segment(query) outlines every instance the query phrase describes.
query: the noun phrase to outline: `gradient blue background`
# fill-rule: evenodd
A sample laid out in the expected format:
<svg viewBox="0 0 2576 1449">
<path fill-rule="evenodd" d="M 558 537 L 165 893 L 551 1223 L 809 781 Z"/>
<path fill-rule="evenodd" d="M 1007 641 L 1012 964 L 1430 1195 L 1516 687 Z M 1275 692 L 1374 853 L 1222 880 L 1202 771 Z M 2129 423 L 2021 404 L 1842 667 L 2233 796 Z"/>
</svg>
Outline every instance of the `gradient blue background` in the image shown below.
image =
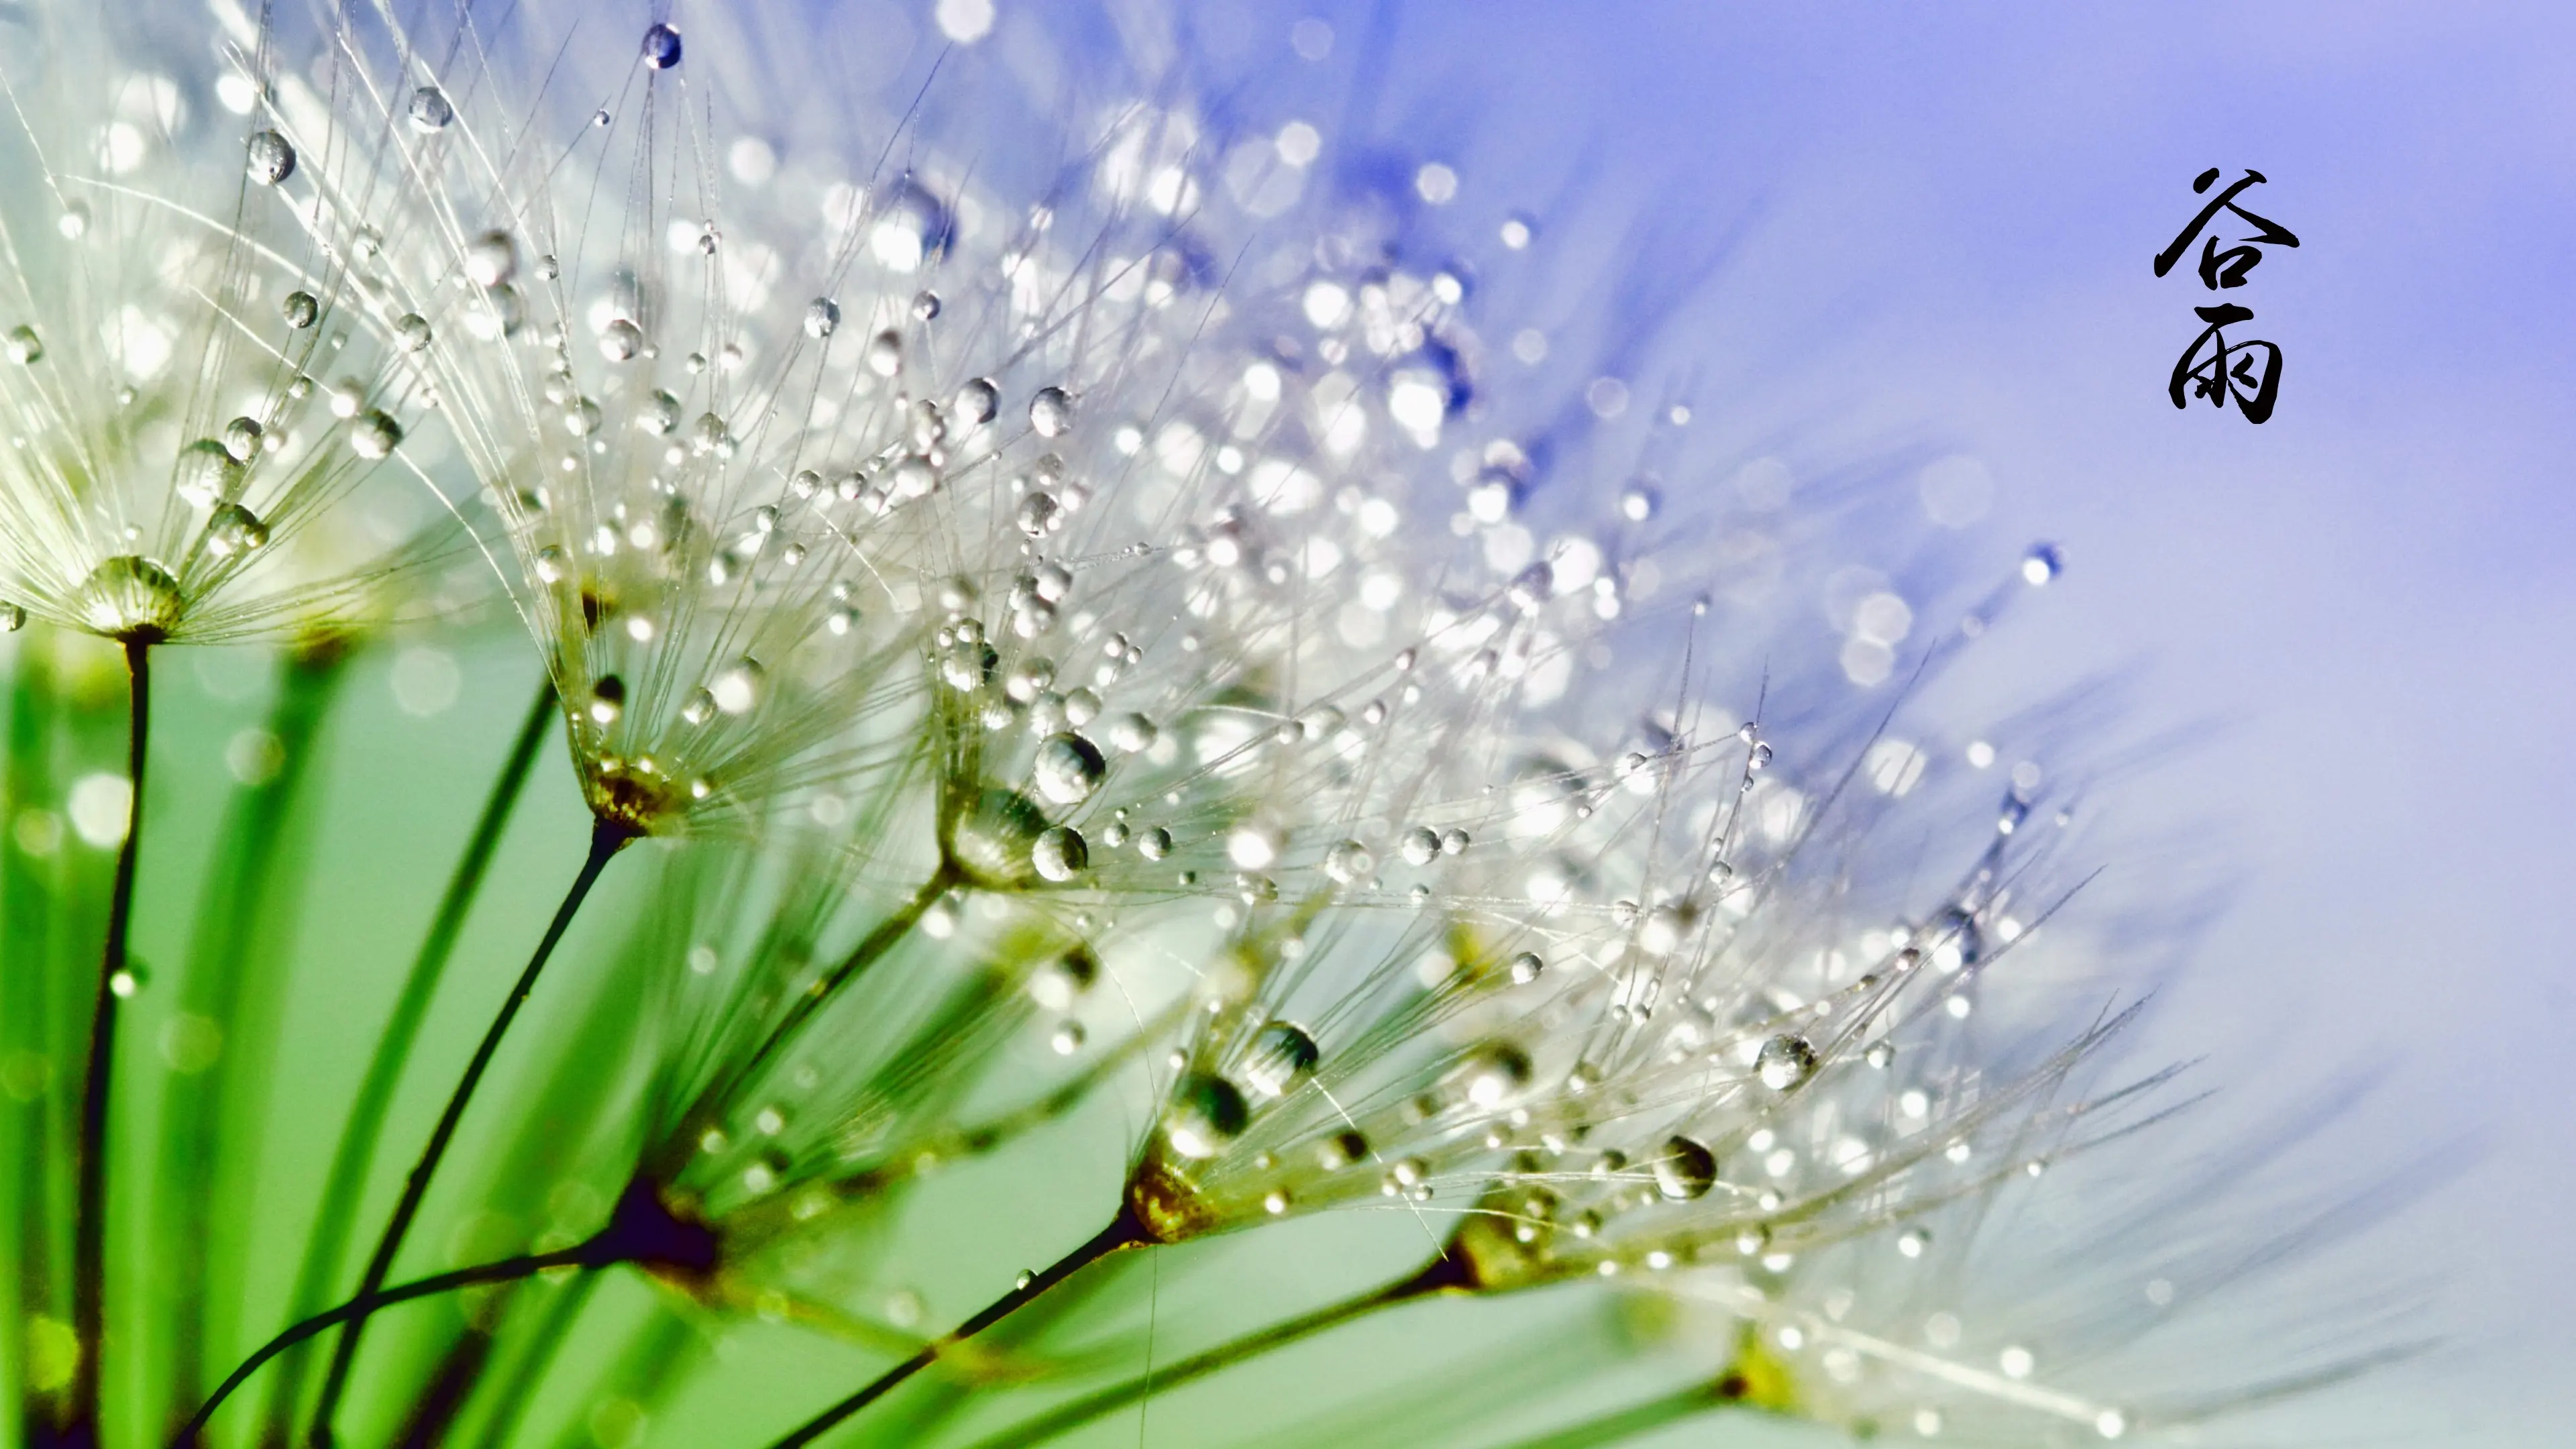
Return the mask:
<svg viewBox="0 0 2576 1449">
<path fill-rule="evenodd" d="M 1767 347 L 1781 374 L 1763 408 L 1804 412 L 1822 426 L 1933 440 L 1984 460 L 1998 483 L 1992 525 L 2066 545 L 2071 574 L 2015 626 L 2016 666 L 2053 678 L 2120 669 L 2145 727 L 2183 730 L 2191 743 L 2116 806 L 2143 824 L 2210 822 L 2224 828 L 2238 884 L 2163 1020 L 2166 1039 L 2209 1043 L 2214 1075 L 2257 1097 L 2361 1066 L 2381 1074 L 2349 1137 L 2357 1176 L 2456 1145 L 2476 1155 L 2424 1169 L 2430 1191 L 2341 1271 L 2436 1282 L 2445 1353 L 2315 1411 L 2314 1434 L 2353 1443 L 2376 1406 L 2401 1410 L 2376 1442 L 2561 1445 L 2576 1421 L 2570 1028 L 2576 726 L 2576 509 L 2569 505 L 2576 195 L 2576 10 L 2554 6 L 1505 4 L 1411 7 L 1394 26 L 1383 122 L 1393 129 L 1481 128 L 1475 164 L 1455 205 L 1547 207 L 1568 174 L 1739 237 L 1722 266 L 1730 366 Z M 2266 426 L 2166 402 L 2163 382 L 2208 297 L 2193 277 L 2153 278 L 2148 260 L 2198 207 L 2188 182 L 2207 166 L 2267 173 L 2248 198 L 2304 240 L 2266 259 L 2242 294 L 2287 355 L 2280 408 Z"/>
</svg>

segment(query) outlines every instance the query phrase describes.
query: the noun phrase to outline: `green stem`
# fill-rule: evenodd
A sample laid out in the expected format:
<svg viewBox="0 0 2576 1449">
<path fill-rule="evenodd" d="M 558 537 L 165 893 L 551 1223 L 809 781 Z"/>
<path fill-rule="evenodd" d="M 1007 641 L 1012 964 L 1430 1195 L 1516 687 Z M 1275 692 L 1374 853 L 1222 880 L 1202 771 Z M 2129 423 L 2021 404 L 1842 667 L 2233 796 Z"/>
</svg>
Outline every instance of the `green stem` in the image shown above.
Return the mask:
<svg viewBox="0 0 2576 1449">
<path fill-rule="evenodd" d="M 1702 1382 L 1664 1396 L 1593 1418 L 1554 1432 L 1515 1442 L 1507 1449 L 1584 1449 L 1624 1442 L 1635 1436 L 1725 1407 L 1730 1401 L 1716 1384 Z"/>
<path fill-rule="evenodd" d="M 232 1301 L 231 1293 L 209 1290 L 216 1232 L 238 1233 L 241 1223 L 211 1221 L 197 1205 L 220 1199 L 216 1179 L 234 1114 L 225 1109 L 243 1091 L 268 1084 L 273 1032 L 256 1028 L 276 1015 L 278 954 L 254 955 L 261 916 L 288 838 L 286 827 L 333 691 L 349 653 L 328 642 L 292 657 L 267 725 L 279 751 L 279 767 L 271 778 L 237 786 L 201 892 L 195 935 L 180 992 L 181 1021 L 193 1016 L 212 1024 L 220 1051 L 213 1061 L 186 1065 L 166 1078 L 161 1113 L 161 1173 L 152 1193 L 161 1219 L 159 1239 L 171 1247 L 172 1259 L 159 1275 L 170 1284 L 171 1304 L 161 1325 L 173 1422 L 204 1392 L 203 1355 L 211 1334 L 210 1303 Z"/>
<path fill-rule="evenodd" d="M 1059 1405 L 977 1442 L 969 1449 L 1010 1449 L 1047 1442 L 1106 1414 L 1258 1356 L 1385 1309 L 1438 1294 L 1465 1291 L 1465 1281 L 1454 1254 L 1445 1253 L 1418 1272 L 1374 1291 L 1327 1305 Z"/>
<path fill-rule="evenodd" d="M 453 871 L 361 1081 L 325 1177 L 325 1187 L 289 1303 L 289 1312 L 299 1316 L 320 1310 L 343 1259 L 394 1094 L 465 921 L 555 715 L 555 694 L 550 677 L 541 684 Z M 259 1443 L 285 1444 L 309 1358 L 297 1353 L 282 1367 Z"/>
<path fill-rule="evenodd" d="M 21 1443 L 40 1443 L 53 1417 L 33 1355 L 35 1326 L 60 1314 L 55 1233 L 62 1162 L 58 1100 L 49 1068 L 56 1059 L 53 952 L 58 941 L 49 872 L 19 841 L 14 822 L 55 798 L 51 753 L 60 700 L 50 662 L 50 641 L 41 635 L 24 637 L 18 646 L 8 718 L 6 810 L 0 824 L 11 827 L 0 843 L 0 927 L 5 927 L 6 967 L 0 970 L 0 1043 L 5 1043 L 7 1069 L 14 1073 L 42 1069 L 43 1075 L 9 1083 L 11 1097 L 26 1096 L 10 1113 L 13 1127 L 11 1168 L 0 1190 L 8 1195 L 16 1254 L 8 1340 L 18 1356 L 9 1366 L 24 1387 L 18 1406 Z"/>
<path fill-rule="evenodd" d="M 98 1441 L 105 1314 L 110 1100 L 119 1002 L 133 987 L 128 971 L 128 943 L 140 839 L 150 707 L 149 641 L 128 638 L 122 645 L 129 673 L 128 810 L 124 840 L 119 849 L 91 1021 L 76 1164 L 77 1197 L 74 1252 L 74 1325 L 77 1353 L 61 1441 L 70 1446 Z"/>
<path fill-rule="evenodd" d="M 636 837 L 631 828 L 602 818 L 595 821 L 590 846 L 583 864 L 531 958 L 482 1039 L 407 1179 L 401 1196 L 363 1276 L 357 1297 L 362 1300 L 382 1286 L 429 1186 L 486 1070 L 555 948 L 599 876 L 616 853 Z M 331 1424 L 363 1333 L 364 1319 L 359 1318 L 339 1336 L 312 1423 L 310 1441 L 320 1449 L 333 1443 Z"/>
<path fill-rule="evenodd" d="M 1123 1208 L 1106 1228 L 1047 1268 L 1031 1276 L 964 1323 L 775 1442 L 771 1449 L 800 1449 L 864 1409 L 951 1350 L 1004 1319 L 1090 1265 L 1119 1251 L 1148 1246 L 1152 1241 L 1130 1211 Z"/>
</svg>

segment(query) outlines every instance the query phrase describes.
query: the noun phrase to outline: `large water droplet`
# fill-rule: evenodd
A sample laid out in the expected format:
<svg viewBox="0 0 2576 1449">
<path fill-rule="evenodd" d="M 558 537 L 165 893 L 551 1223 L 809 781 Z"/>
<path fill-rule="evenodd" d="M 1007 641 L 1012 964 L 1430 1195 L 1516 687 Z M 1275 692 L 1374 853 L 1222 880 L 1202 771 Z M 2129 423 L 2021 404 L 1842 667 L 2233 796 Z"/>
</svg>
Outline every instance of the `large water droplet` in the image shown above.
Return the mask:
<svg viewBox="0 0 2576 1449">
<path fill-rule="evenodd" d="M 353 421 L 350 437 L 352 450 L 361 457 L 372 460 L 386 458 L 399 445 L 404 435 L 402 428 L 391 416 L 379 410 L 370 410 Z"/>
<path fill-rule="evenodd" d="M 271 129 L 253 133 L 247 144 L 247 171 L 253 181 L 263 185 L 278 185 L 292 175 L 297 163 L 296 151 L 285 137 Z"/>
<path fill-rule="evenodd" d="M 1039 389 L 1033 397 L 1029 409 L 1030 424 L 1039 435 L 1046 438 L 1061 437 L 1073 427 L 1073 401 L 1063 389 L 1051 386 Z"/>
<path fill-rule="evenodd" d="M 1070 1010 L 1098 978 L 1100 967 L 1098 960 L 1087 948 L 1077 945 L 1048 960 L 1032 972 L 1027 983 L 1028 994 L 1041 1008 L 1058 1013 Z"/>
<path fill-rule="evenodd" d="M 1767 1039 L 1758 1053 L 1755 1066 L 1757 1076 L 1764 1086 L 1776 1092 L 1788 1092 L 1806 1082 L 1816 1070 L 1818 1059 L 1813 1046 L 1804 1038 L 1795 1034 L 1780 1034 Z"/>
<path fill-rule="evenodd" d="M 839 305 L 831 299 L 818 297 L 808 303 L 802 324 L 807 335 L 818 340 L 829 337 L 838 327 L 842 314 Z"/>
<path fill-rule="evenodd" d="M 437 86 L 421 86 L 414 91 L 407 105 L 408 120 L 415 130 L 424 134 L 439 132 L 448 127 L 454 119 L 453 105 Z"/>
<path fill-rule="evenodd" d="M 497 288 L 511 281 L 515 276 L 517 265 L 515 242 L 509 232 L 495 229 L 482 233 L 467 244 L 463 260 L 464 273 L 475 285 L 488 289 Z"/>
<path fill-rule="evenodd" d="M 20 365 L 30 365 L 43 359 L 44 349 L 38 336 L 30 326 L 21 325 L 10 329 L 7 335 L 7 350 L 11 361 Z"/>
<path fill-rule="evenodd" d="M 1091 796 L 1105 777 L 1105 761 L 1099 750 L 1082 736 L 1070 732 L 1051 735 L 1038 747 L 1031 775 L 1039 794 L 1052 803 L 1065 806 L 1078 805 Z"/>
<path fill-rule="evenodd" d="M 223 446 L 236 461 L 246 464 L 253 458 L 264 436 L 264 430 L 256 420 L 245 416 L 235 418 L 226 425 L 223 436 Z"/>
<path fill-rule="evenodd" d="M 1405 832 L 1400 843 L 1401 856 L 1408 864 L 1419 867 L 1427 865 L 1442 853 L 1438 834 L 1426 827 L 1416 827 Z"/>
<path fill-rule="evenodd" d="M 248 554 L 266 545 L 270 535 L 266 524 L 248 509 L 238 504 L 226 503 L 216 507 L 208 519 L 205 535 L 208 548 L 220 558 Z"/>
<path fill-rule="evenodd" d="M 645 32 L 641 49 L 643 63 L 650 69 L 666 70 L 678 65 L 682 60 L 683 46 L 679 32 L 668 24 L 656 23 Z"/>
<path fill-rule="evenodd" d="M 758 702 L 765 676 L 762 666 L 755 660 L 745 657 L 719 671 L 706 688 L 715 708 L 725 714 L 738 716 L 749 712 Z"/>
<path fill-rule="evenodd" d="M 1666 1141 L 1662 1155 L 1651 1165 L 1657 1188 L 1663 1198 L 1673 1201 L 1695 1200 L 1707 1194 L 1717 1181 L 1718 1163 L 1710 1149 L 1690 1138 L 1677 1135 Z"/>
<path fill-rule="evenodd" d="M 641 352 L 644 340 L 641 330 L 633 321 L 620 317 L 610 320 L 601 330 L 598 343 L 602 358 L 618 364 L 631 360 Z"/>
<path fill-rule="evenodd" d="M 1523 1089 L 1531 1078 L 1532 1066 L 1527 1054 L 1517 1046 L 1507 1042 L 1487 1042 L 1471 1052 L 1458 1068 L 1457 1079 L 1467 1102 L 1480 1110 L 1497 1108 Z"/>
<path fill-rule="evenodd" d="M 1240 1066 L 1239 1076 L 1254 1093 L 1269 1098 L 1283 1097 L 1304 1083 L 1320 1061 L 1320 1049 L 1308 1031 L 1290 1022 L 1273 1020 L 1258 1030 Z"/>
<path fill-rule="evenodd" d="M 310 293 L 301 289 L 287 293 L 281 303 L 281 314 L 288 326 L 299 330 L 312 327 L 319 318 L 319 301 Z"/>
<path fill-rule="evenodd" d="M 178 581 L 159 563 L 133 554 L 105 559 L 84 581 L 77 600 L 77 612 L 85 627 L 107 637 L 145 643 L 167 639 L 182 615 L 184 600 Z"/>
<path fill-rule="evenodd" d="M 952 412 L 969 427 L 980 426 L 990 422 L 997 413 L 999 398 L 998 388 L 991 379 L 975 378 L 962 385 L 956 396 Z"/>
<path fill-rule="evenodd" d="M 1010 889 L 1027 884 L 1032 877 L 1031 848 L 1048 825 L 1039 805 L 1013 790 L 987 789 L 955 824 L 948 846 L 952 859 L 972 883 L 989 888 Z"/>
<path fill-rule="evenodd" d="M 173 476 L 173 491 L 191 506 L 204 508 L 228 501 L 238 495 L 245 475 L 244 465 L 224 443 L 211 439 L 198 439 L 181 450 Z"/>
<path fill-rule="evenodd" d="M 2063 570 L 2063 558 L 2058 546 L 2043 543 L 2033 546 L 2025 556 L 2021 566 L 2022 576 L 2026 583 L 2034 587 L 2045 585 L 2055 579 Z"/>
<path fill-rule="evenodd" d="M 1173 1150 L 1185 1159 L 1204 1160 L 1215 1156 L 1238 1137 L 1249 1123 L 1249 1107 L 1238 1090 L 1220 1077 L 1193 1073 L 1179 1084 L 1165 1119 L 1165 1136 Z"/>
<path fill-rule="evenodd" d="M 1084 837 L 1072 827 L 1058 825 L 1043 831 L 1031 847 L 1031 863 L 1038 876 L 1051 883 L 1066 883 L 1079 876 L 1088 866 L 1088 848 Z"/>
<path fill-rule="evenodd" d="M 27 617 L 25 608 L 13 602 L 0 602 L 0 632 L 15 632 L 24 627 Z"/>
<path fill-rule="evenodd" d="M 1373 853 L 1360 841 L 1345 839 L 1328 848 L 1324 858 L 1325 872 L 1337 883 L 1349 885 L 1365 882 L 1373 875 L 1376 863 Z"/>
</svg>

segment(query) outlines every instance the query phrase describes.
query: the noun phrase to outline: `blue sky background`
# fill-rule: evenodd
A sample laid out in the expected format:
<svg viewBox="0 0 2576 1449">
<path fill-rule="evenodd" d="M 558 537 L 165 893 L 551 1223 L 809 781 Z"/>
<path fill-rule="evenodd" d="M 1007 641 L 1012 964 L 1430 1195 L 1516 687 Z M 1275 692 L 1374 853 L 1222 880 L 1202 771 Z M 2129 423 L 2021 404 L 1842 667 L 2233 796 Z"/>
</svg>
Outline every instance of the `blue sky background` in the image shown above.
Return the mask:
<svg viewBox="0 0 2576 1449">
<path fill-rule="evenodd" d="M 2576 1186 L 2569 883 L 2576 878 L 2576 576 L 2569 478 L 2576 199 L 2576 11 L 2547 6 L 1490 4 L 1410 7 L 1394 25 L 1381 127 L 1462 149 L 1459 213 L 1565 206 L 1571 176 L 1586 205 L 1646 209 L 1664 247 L 1695 218 L 1734 238 L 1714 283 L 1727 323 L 1708 343 L 1720 371 L 1741 370 L 1749 409 L 1858 435 L 1929 441 L 1982 459 L 1997 482 L 1993 526 L 2067 546 L 2070 576 L 2014 626 L 2013 667 L 2045 679 L 2121 670 L 2142 728 L 2184 730 L 2188 749 L 2115 802 L 2143 827 L 2215 824 L 2238 868 L 2234 896 L 2162 1021 L 2167 1040 L 2215 1049 L 2215 1074 L 2259 1099 L 2361 1065 L 2382 1074 L 2352 1139 L 2356 1173 L 2457 1144 L 2479 1155 L 2431 1172 L 2431 1193 L 2346 1272 L 2439 1280 L 2452 1352 L 2360 1395 L 2409 1410 L 2399 1442 L 2557 1444 L 2576 1417 L 2576 1253 L 2568 1229 Z M 2209 298 L 2191 276 L 2152 277 L 2149 259 L 2199 206 L 2189 180 L 2207 166 L 2267 173 L 2246 200 L 2300 234 L 2301 249 L 2273 252 L 2241 293 L 2287 356 L 2279 411 L 2266 426 L 2166 402 L 2163 382 Z M 2344 1443 L 2355 1407 L 2313 1426 Z"/>
</svg>

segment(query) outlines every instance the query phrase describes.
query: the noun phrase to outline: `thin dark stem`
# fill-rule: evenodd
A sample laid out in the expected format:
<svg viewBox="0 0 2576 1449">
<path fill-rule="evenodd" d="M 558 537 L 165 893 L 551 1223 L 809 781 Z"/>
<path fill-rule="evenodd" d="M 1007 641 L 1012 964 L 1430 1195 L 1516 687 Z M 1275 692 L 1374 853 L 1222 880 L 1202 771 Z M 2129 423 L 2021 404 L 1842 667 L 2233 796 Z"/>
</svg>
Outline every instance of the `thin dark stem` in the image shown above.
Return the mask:
<svg viewBox="0 0 2576 1449">
<path fill-rule="evenodd" d="M 1129 1211 L 1123 1210 L 1105 1229 L 1044 1270 L 1036 1273 L 945 1336 L 933 1342 L 773 1444 L 770 1449 L 801 1449 L 876 1401 L 952 1349 L 983 1332 L 1091 1264 L 1124 1250 L 1146 1246 L 1152 1241 Z"/>
<path fill-rule="evenodd" d="M 390 1288 L 379 1287 L 338 1306 L 308 1317 L 279 1333 L 242 1362 L 171 1439 L 174 1447 L 192 1443 L 219 1407 L 262 1366 L 284 1350 L 340 1324 L 357 1322 L 388 1306 L 463 1288 L 522 1279 L 555 1268 L 601 1266 L 595 1240 L 553 1252 L 522 1256 L 435 1275 Z"/>
<path fill-rule="evenodd" d="M 1378 1311 L 1440 1293 L 1465 1291 L 1466 1283 L 1452 1254 L 1445 1254 L 1419 1272 L 1366 1294 L 1332 1303 L 1057 1406 L 974 1443 L 969 1449 L 1008 1449 L 1044 1443 L 1111 1412 Z"/>
<path fill-rule="evenodd" d="M 325 1177 L 325 1188 L 289 1303 L 290 1313 L 312 1313 L 322 1305 L 342 1261 L 393 1096 L 461 930 L 557 711 L 551 678 L 544 679 L 450 877 L 357 1092 Z M 309 1358 L 297 1355 L 283 1367 L 261 1442 L 283 1443 Z"/>
<path fill-rule="evenodd" d="M 92 1016 L 76 1159 L 77 1197 L 74 1256 L 74 1328 L 79 1343 L 69 1394 L 67 1442 L 95 1441 L 98 1432 L 105 1305 L 110 1099 L 118 1006 L 129 984 L 128 942 L 140 839 L 150 705 L 149 642 L 129 639 L 123 645 L 130 683 L 127 776 L 129 795 L 125 835 L 118 855 Z"/>
<path fill-rule="evenodd" d="M 635 835 L 630 828 L 602 819 L 595 821 L 590 847 L 582 866 L 526 966 L 483 1037 L 405 1183 L 404 1189 L 362 1278 L 357 1297 L 362 1300 L 382 1286 L 441 1161 L 486 1070 L 563 934 L 607 864 Z M 331 1422 L 363 1334 L 362 1317 L 339 1336 L 312 1423 L 311 1442 L 318 1447 L 332 1444 Z"/>
</svg>

